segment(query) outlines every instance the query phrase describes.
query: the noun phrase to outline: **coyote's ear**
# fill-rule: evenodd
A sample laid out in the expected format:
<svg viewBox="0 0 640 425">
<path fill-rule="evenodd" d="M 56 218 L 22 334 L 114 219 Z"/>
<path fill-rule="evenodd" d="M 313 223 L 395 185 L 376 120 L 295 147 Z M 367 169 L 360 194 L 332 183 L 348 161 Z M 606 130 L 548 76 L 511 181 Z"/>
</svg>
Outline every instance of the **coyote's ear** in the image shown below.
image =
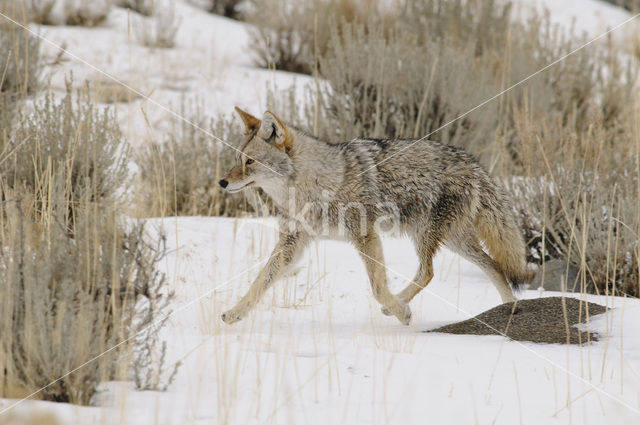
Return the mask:
<svg viewBox="0 0 640 425">
<path fill-rule="evenodd" d="M 261 122 L 258 132 L 258 136 L 267 141 L 272 142 L 281 150 L 288 153 L 292 146 L 292 141 L 291 134 L 282 121 L 274 114 L 268 111 L 266 111 Z"/>
<path fill-rule="evenodd" d="M 261 122 L 259 119 L 236 106 L 235 109 L 245 125 L 246 132 L 249 133 L 255 130 L 260 127 Z"/>
</svg>

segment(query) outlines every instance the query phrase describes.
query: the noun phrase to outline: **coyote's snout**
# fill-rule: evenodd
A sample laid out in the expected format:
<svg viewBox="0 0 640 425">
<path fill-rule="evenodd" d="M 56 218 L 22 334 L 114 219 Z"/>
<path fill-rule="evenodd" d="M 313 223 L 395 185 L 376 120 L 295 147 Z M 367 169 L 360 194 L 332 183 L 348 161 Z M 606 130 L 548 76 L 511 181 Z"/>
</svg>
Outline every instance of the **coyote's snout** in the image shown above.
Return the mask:
<svg viewBox="0 0 640 425">
<path fill-rule="evenodd" d="M 440 246 L 444 245 L 480 267 L 492 281 L 504 302 L 516 300 L 508 282 L 515 288 L 527 279 L 524 241 L 503 190 L 473 158 L 461 149 L 430 141 L 375 139 L 358 139 L 341 143 L 330 143 L 313 137 L 284 123 L 269 111 L 260 120 L 236 107 L 245 127 L 245 135 L 238 148 L 235 165 L 218 183 L 228 192 L 237 192 L 248 187 L 259 187 L 274 200 L 280 220 L 280 238 L 267 263 L 246 294 L 233 308 L 221 316 L 226 323 L 232 323 L 243 317 L 260 299 L 264 293 L 298 257 L 309 242 L 319 236 L 346 239 L 358 249 L 367 269 L 374 296 L 382 305 L 384 313 L 396 316 L 403 324 L 409 324 L 411 313 L 408 304 L 433 278 L 432 259 Z M 380 239 L 378 233 L 383 222 L 410 236 L 418 254 L 420 265 L 414 278 L 397 296 L 389 292 Z"/>
</svg>

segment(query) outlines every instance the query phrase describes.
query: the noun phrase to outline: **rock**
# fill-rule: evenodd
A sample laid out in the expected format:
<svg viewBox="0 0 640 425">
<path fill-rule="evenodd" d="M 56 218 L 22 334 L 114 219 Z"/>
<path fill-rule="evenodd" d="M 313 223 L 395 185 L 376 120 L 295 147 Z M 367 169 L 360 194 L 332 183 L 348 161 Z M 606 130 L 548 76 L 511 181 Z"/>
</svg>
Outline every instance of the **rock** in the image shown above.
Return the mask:
<svg viewBox="0 0 640 425">
<path fill-rule="evenodd" d="M 530 285 L 529 289 L 538 289 L 541 287 L 545 290 L 551 291 L 580 292 L 581 284 L 579 278 L 580 270 L 565 260 L 561 259 L 553 259 L 546 262 L 540 268 Z"/>
<path fill-rule="evenodd" d="M 511 339 L 519 341 L 529 341 L 539 343 L 580 344 L 598 340 L 599 335 L 576 327 L 574 325 L 588 323 L 592 316 L 605 313 L 607 309 L 601 305 L 567 297 L 547 297 L 535 299 L 520 300 L 515 303 L 506 303 L 489 310 L 470 319 L 424 332 L 431 332 L 472 335 L 504 335 Z"/>
</svg>

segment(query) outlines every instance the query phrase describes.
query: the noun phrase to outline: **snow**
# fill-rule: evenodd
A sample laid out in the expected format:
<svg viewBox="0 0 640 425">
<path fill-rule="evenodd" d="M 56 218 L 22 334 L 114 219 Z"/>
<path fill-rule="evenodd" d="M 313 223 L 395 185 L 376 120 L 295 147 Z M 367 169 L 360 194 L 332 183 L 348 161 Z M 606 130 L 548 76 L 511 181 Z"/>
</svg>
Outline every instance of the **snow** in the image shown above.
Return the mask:
<svg viewBox="0 0 640 425">
<path fill-rule="evenodd" d="M 549 345 L 514 342 L 499 336 L 462 336 L 422 332 L 442 325 L 466 319 L 500 303 L 498 293 L 478 268 L 443 249 L 434 260 L 435 279 L 412 303 L 413 319 L 410 327 L 401 326 L 396 319 L 384 316 L 371 295 L 365 270 L 354 248 L 344 242 L 318 241 L 308 249 L 295 273 L 278 282 L 250 316 L 231 326 L 223 324 L 219 316 L 243 295 L 274 245 L 277 232 L 274 219 L 191 218 L 149 219 L 147 225 L 152 235 L 164 228 L 170 253 L 161 265 L 176 293 L 172 315 L 161 335 L 168 343 L 168 365 L 183 362 L 176 379 L 167 392 L 136 392 L 129 382 L 108 383 L 98 398 L 101 407 L 83 407 L 28 401 L 15 408 L 18 412 L 37 409 L 58 412 L 67 423 L 90 424 L 275 423 L 294 424 L 361 423 L 365 424 L 484 423 L 508 424 L 519 423 L 636 423 L 640 415 L 640 300 L 586 295 L 587 300 L 610 306 L 608 313 L 594 318 L 587 328 L 602 335 L 602 341 L 582 346 Z M 397 291 L 414 272 L 418 261 L 408 240 L 385 238 L 384 247 L 392 288 Z M 540 297 L 538 291 L 523 291 L 521 298 Z M 547 291 L 541 296 L 558 296 Z"/>
<path fill-rule="evenodd" d="M 235 105 L 255 114 L 260 114 L 267 109 L 267 90 L 278 91 L 295 87 L 298 99 L 303 100 L 305 87 L 313 82 L 311 77 L 284 72 L 254 68 L 254 53 L 249 49 L 250 27 L 245 24 L 205 12 L 182 1 L 175 1 L 175 17 L 181 24 L 176 36 L 176 47 L 169 49 L 142 47 L 136 39 L 136 26 L 142 20 L 149 20 L 125 9 L 114 7 L 105 22 L 96 28 L 60 26 L 39 26 L 35 31 L 47 40 L 42 43 L 42 53 L 46 63 L 53 63 L 63 47 L 68 53 L 62 54 L 62 61 L 46 67 L 45 74 L 56 93 L 65 90 L 65 80 L 72 71 L 76 87 L 88 80 L 95 85 L 115 82 L 123 83 L 134 90 L 131 102 L 114 104 L 123 132 L 132 146 L 140 146 L 145 140 L 161 135 L 181 111 L 181 106 L 199 104 L 208 116 L 231 115 Z"/>
<path fill-rule="evenodd" d="M 600 0 L 511 0 L 514 6 L 515 15 L 524 20 L 533 13 L 542 14 L 548 13 L 551 25 L 556 25 L 570 33 L 584 36 L 587 41 L 596 37 L 631 18 L 633 15 L 625 9 Z M 640 18 L 636 18 L 609 34 L 617 47 L 627 51 L 627 53 L 633 53 L 633 46 L 637 44 L 639 40 L 638 35 L 640 31 Z"/>
<path fill-rule="evenodd" d="M 92 407 L 27 400 L 6 413 L 5 419 L 25 424 L 33 414 L 50 414 L 62 424 L 385 424 L 466 423 L 527 424 L 602 423 L 629 424 L 640 421 L 640 300 L 586 295 L 587 299 L 610 307 L 608 313 L 594 318 L 587 328 L 602 335 L 601 341 L 583 346 L 544 345 L 514 342 L 499 336 L 460 336 L 422 332 L 468 318 L 501 303 L 497 292 L 479 269 L 444 249 L 435 257 L 435 280 L 412 302 L 413 320 L 408 328 L 383 315 L 371 294 L 364 267 L 355 249 L 342 242 L 323 241 L 312 244 L 293 273 L 275 285 L 253 313 L 231 327 L 219 319 L 247 289 L 275 243 L 277 231 L 274 219 L 189 218 L 148 219 L 151 238 L 163 229 L 167 236 L 169 253 L 161 265 L 176 295 L 171 316 L 161 335 L 168 344 L 167 371 L 174 362 L 183 362 L 175 381 L 166 392 L 135 392 L 131 382 L 107 382 Z M 235 104 L 257 114 L 267 108 L 266 88 L 285 89 L 296 85 L 298 99 L 303 102 L 302 88 L 313 81 L 307 76 L 255 69 L 249 49 L 249 26 L 204 12 L 182 1 L 174 2 L 182 24 L 173 49 L 151 49 L 137 45 L 131 14 L 115 7 L 101 27 L 91 29 L 59 26 L 34 27 L 45 38 L 69 50 L 62 62 L 46 67 L 55 91 L 63 91 L 65 77 L 73 70 L 75 84 L 107 78 L 97 70 L 104 71 L 149 97 L 115 105 L 124 133 L 133 145 L 161 134 L 183 100 L 197 98 L 208 115 L 229 114 Z M 567 26 L 577 15 L 576 27 L 595 36 L 631 16 L 626 11 L 592 0 L 537 0 L 533 7 L 549 7 L 553 21 Z M 417 259 L 408 240 L 385 238 L 384 247 L 392 290 L 398 291 L 416 271 Z M 59 48 L 43 43 L 43 57 L 50 63 L 58 56 Z M 560 295 L 552 292 L 522 291 L 520 298 Z M 0 409 L 8 406 L 16 400 L 0 400 Z M 531 2 L 518 0 L 523 11 Z"/>
</svg>

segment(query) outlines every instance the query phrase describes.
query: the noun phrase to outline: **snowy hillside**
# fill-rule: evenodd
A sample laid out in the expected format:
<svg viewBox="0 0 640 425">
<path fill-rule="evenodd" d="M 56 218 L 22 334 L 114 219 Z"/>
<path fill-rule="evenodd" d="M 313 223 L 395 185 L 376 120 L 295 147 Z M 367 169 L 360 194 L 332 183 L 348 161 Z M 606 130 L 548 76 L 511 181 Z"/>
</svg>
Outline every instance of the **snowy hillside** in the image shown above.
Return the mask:
<svg viewBox="0 0 640 425">
<path fill-rule="evenodd" d="M 97 28 L 83 28 L 59 26 L 42 26 L 37 28 L 38 33 L 45 38 L 42 47 L 45 62 L 56 63 L 45 70 L 45 77 L 50 77 L 54 89 L 64 91 L 66 79 L 71 71 L 76 84 L 88 80 L 107 95 L 113 90 L 120 91 L 125 98 L 132 97 L 134 101 L 115 104 L 123 131 L 132 145 L 138 146 L 144 138 L 166 130 L 167 121 L 176 118 L 184 101 L 196 101 L 209 116 L 231 115 L 234 105 L 253 111 L 263 111 L 266 106 L 267 88 L 285 90 L 296 84 L 302 98 L 302 88 L 311 81 L 309 77 L 282 72 L 273 72 L 253 67 L 252 54 L 247 47 L 249 40 L 247 25 L 230 19 L 207 13 L 183 1 L 175 1 L 175 20 L 180 24 L 173 49 L 142 47 L 136 39 L 136 28 L 153 19 L 119 8 L 113 8 L 106 22 Z M 134 90 L 122 89 L 120 82 Z M 150 129 L 144 117 L 145 112 L 149 119 Z M 68 53 L 60 52 L 63 47 Z M 60 54 L 61 60 L 55 61 Z"/>
<path fill-rule="evenodd" d="M 106 22 L 96 28 L 85 28 L 58 26 L 42 26 L 34 28 L 45 40 L 42 46 L 45 61 L 54 65 L 48 67 L 44 75 L 51 78 L 52 86 L 60 91 L 64 90 L 66 79 L 72 71 L 76 85 L 88 79 L 99 90 L 107 92 L 116 90 L 127 98 L 131 96 L 135 101 L 115 104 L 123 130 L 132 146 L 140 144 L 144 138 L 166 130 L 167 121 L 176 117 L 184 100 L 196 100 L 210 116 L 231 115 L 234 106 L 240 106 L 256 113 L 266 108 L 267 89 L 282 90 L 295 86 L 298 100 L 305 101 L 304 89 L 313 83 L 312 78 L 304 75 L 260 69 L 253 66 L 253 53 L 248 49 L 249 37 L 249 25 L 208 13 L 184 1 L 174 1 L 176 22 L 179 26 L 175 49 L 141 47 L 136 38 L 136 30 L 152 20 L 121 8 L 113 8 Z M 566 30 L 575 29 L 576 33 L 592 38 L 627 20 L 631 15 L 623 9 L 595 0 L 536 1 L 532 2 L 516 0 L 514 4 L 515 16 L 525 20 L 534 11 L 541 13 L 549 10 L 551 22 Z M 639 22 L 631 22 L 610 35 L 624 48 L 633 48 L 634 37 L 640 30 Z M 132 90 L 122 89 L 121 82 Z M 145 119 L 144 114 L 148 115 L 150 127 Z M 61 52 L 61 47 L 69 52 Z"/>
</svg>

